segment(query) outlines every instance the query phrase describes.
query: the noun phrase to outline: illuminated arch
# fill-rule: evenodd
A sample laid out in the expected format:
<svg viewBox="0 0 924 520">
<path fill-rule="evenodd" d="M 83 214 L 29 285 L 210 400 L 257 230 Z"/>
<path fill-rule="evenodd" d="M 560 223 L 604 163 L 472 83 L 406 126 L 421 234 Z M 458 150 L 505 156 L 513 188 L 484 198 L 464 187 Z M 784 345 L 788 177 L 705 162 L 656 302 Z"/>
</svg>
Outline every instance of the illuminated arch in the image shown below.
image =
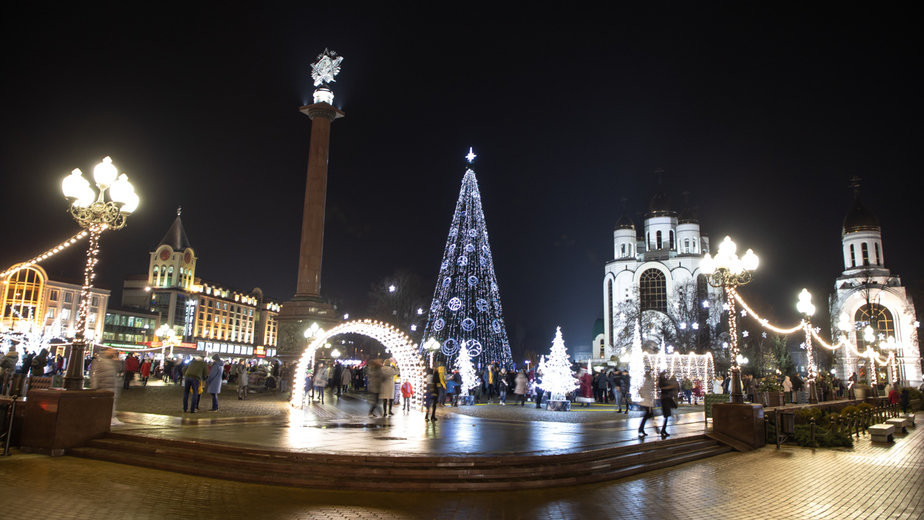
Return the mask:
<svg viewBox="0 0 924 520">
<path fill-rule="evenodd" d="M 2 279 L 2 285 L 0 285 L 0 323 L 6 327 L 15 328 L 19 324 L 26 324 L 30 327 L 34 325 L 44 325 L 45 318 L 44 295 L 48 278 L 44 269 L 40 266 L 28 263 L 20 263 L 12 266 L 8 269 L 9 275 Z"/>
<path fill-rule="evenodd" d="M 305 389 L 305 379 L 309 368 L 314 366 L 314 352 L 334 336 L 346 334 L 360 334 L 380 342 L 396 361 L 402 379 L 406 378 L 412 384 L 414 391 L 412 402 L 415 406 L 422 405 L 422 397 L 424 393 L 424 363 L 418 352 L 418 348 L 406 334 L 389 324 L 372 320 L 355 320 L 338 325 L 330 330 L 321 332 L 306 348 L 297 365 L 292 386 L 293 390 L 290 403 L 293 407 L 300 408 L 304 405 Z"/>
</svg>

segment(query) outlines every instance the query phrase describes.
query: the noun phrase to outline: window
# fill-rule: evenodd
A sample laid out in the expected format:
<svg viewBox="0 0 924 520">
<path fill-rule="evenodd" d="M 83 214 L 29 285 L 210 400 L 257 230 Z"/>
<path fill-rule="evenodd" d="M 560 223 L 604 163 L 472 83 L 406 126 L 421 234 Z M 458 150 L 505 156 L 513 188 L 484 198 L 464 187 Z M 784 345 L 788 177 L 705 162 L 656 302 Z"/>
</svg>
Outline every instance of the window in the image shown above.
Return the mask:
<svg viewBox="0 0 924 520">
<path fill-rule="evenodd" d="M 65 292 L 67 293 L 64 293 L 64 303 L 72 303 L 73 299 L 73 294 L 69 292 Z"/>
<path fill-rule="evenodd" d="M 690 239 L 685 239 L 683 249 L 685 253 L 687 253 L 691 252 L 690 247 Z"/>
<path fill-rule="evenodd" d="M 655 310 L 666 313 L 667 302 L 666 287 L 666 279 L 664 274 L 658 269 L 648 269 L 642 273 L 639 282 L 640 306 L 640 311 L 651 310 Z"/>
<path fill-rule="evenodd" d="M 690 251 L 695 253 L 697 248 L 696 241 L 695 237 L 693 240 L 692 238 L 692 251 Z"/>
<path fill-rule="evenodd" d="M 620 249 L 620 257 L 622 258 L 626 257 L 626 246 L 625 244 L 621 244 Z"/>
<path fill-rule="evenodd" d="M 58 301 L 59 297 L 59 292 L 56 290 L 51 290 L 50 293 L 49 300 L 52 301 Z"/>
<path fill-rule="evenodd" d="M 70 317 L 70 312 L 71 312 L 69 308 L 62 308 L 60 312 L 60 316 L 62 321 L 68 321 Z"/>
<path fill-rule="evenodd" d="M 663 240 L 662 239 L 662 232 L 657 230 L 656 235 L 656 249 L 658 250 L 662 249 Z"/>
<path fill-rule="evenodd" d="M 55 317 L 55 308 L 51 307 L 49 307 L 46 314 L 46 320 L 53 320 Z"/>
<path fill-rule="evenodd" d="M 173 266 L 170 266 L 167 270 L 167 275 L 165 285 L 167 287 L 171 287 L 173 284 L 173 278 L 174 270 Z"/>
<path fill-rule="evenodd" d="M 99 299 L 97 296 L 93 296 L 91 300 L 91 306 L 94 307 L 98 307 L 99 303 Z"/>
<path fill-rule="evenodd" d="M 876 265 L 881 265 L 880 247 L 879 246 L 878 242 L 874 244 L 875 252 L 875 261 Z"/>
<path fill-rule="evenodd" d="M 852 268 L 856 267 L 855 248 L 854 244 L 849 245 L 850 257 L 850 267 Z"/>
<path fill-rule="evenodd" d="M 670 229 L 669 234 L 669 247 L 672 251 L 673 250 L 675 249 L 675 244 L 674 231 Z"/>
<path fill-rule="evenodd" d="M 864 242 L 861 245 L 862 266 L 868 266 L 869 264 L 869 255 L 868 244 Z"/>
<path fill-rule="evenodd" d="M 855 316 L 855 321 L 858 322 L 865 328 L 866 324 L 872 327 L 876 335 L 876 337 L 871 345 L 874 346 L 879 343 L 880 339 L 886 339 L 891 336 L 894 337 L 895 333 L 893 317 L 890 311 L 880 304 L 871 303 L 861 307 L 857 312 Z M 858 348 L 861 352 L 865 351 L 867 343 L 862 329 L 857 331 L 857 342 Z"/>
</svg>

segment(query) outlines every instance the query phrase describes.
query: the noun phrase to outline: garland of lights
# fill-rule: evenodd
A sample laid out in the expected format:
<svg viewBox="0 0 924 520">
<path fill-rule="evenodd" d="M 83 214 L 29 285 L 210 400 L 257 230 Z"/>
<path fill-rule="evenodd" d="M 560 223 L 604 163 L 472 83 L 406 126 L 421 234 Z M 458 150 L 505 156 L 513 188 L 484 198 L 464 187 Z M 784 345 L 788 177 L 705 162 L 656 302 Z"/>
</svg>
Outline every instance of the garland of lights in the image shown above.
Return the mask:
<svg viewBox="0 0 924 520">
<path fill-rule="evenodd" d="M 325 344 L 329 338 L 342 334 L 360 334 L 376 340 L 381 343 L 397 362 L 401 378 L 410 381 L 414 391 L 411 402 L 418 406 L 422 405 L 424 388 L 424 364 L 413 341 L 401 331 L 387 323 L 374 320 L 356 320 L 341 324 L 327 331 L 319 330 L 309 343 L 297 364 L 292 385 L 293 390 L 290 405 L 299 409 L 305 405 L 305 378 L 309 369 L 314 366 L 314 356 L 317 349 Z"/>
<path fill-rule="evenodd" d="M 845 352 L 858 357 L 869 359 L 873 367 L 870 375 L 871 383 L 876 385 L 875 364 L 891 366 L 895 370 L 896 357 L 892 351 L 884 360 L 868 345 L 866 351 L 861 353 L 845 336 L 840 338 L 836 344 L 829 343 L 812 328 L 810 322 L 806 320 L 802 320 L 799 325 L 789 328 L 780 327 L 770 324 L 768 320 L 760 317 L 744 300 L 736 291 L 734 297 L 747 312 L 751 314 L 763 328 L 785 335 L 793 333 L 801 329 L 805 332 L 806 340 L 805 344 L 809 366 L 809 382 L 813 382 L 817 375 L 812 352 L 813 344 L 811 340 L 815 339 L 818 345 L 830 351 L 835 351 L 842 347 Z"/>
<path fill-rule="evenodd" d="M 14 267 L 8 269 L 0 274 L 0 279 L 4 279 L 21 270 L 38 264 L 62 251 L 82 239 L 88 236 L 89 232 L 86 230 L 82 230 L 67 240 L 25 262 L 18 264 Z"/>
<path fill-rule="evenodd" d="M 462 381 L 461 386 L 458 391 L 460 396 L 464 396 L 468 395 L 469 391 L 477 386 L 477 377 L 468 350 L 467 342 L 463 341 L 460 347 L 459 354 L 456 359 L 456 363 L 455 367 L 460 373 Z"/>
<path fill-rule="evenodd" d="M 679 370 L 680 376 L 693 380 L 712 381 L 714 374 L 714 363 L 712 353 L 702 355 L 691 353 L 685 355 L 677 353 L 667 356 L 662 351 L 656 354 L 644 354 L 644 365 L 660 372 L 666 370 L 671 378 Z"/>
</svg>

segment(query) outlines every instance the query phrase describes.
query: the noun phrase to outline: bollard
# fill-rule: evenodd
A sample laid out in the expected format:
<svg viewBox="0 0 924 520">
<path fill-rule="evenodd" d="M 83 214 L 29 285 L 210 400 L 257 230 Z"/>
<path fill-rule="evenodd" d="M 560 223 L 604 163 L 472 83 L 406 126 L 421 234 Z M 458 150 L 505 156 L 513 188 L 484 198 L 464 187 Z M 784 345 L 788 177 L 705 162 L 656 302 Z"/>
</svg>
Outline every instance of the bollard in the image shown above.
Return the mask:
<svg viewBox="0 0 924 520">
<path fill-rule="evenodd" d="M 777 410 L 774 414 L 775 425 L 776 439 L 776 444 L 778 450 L 781 446 L 781 441 L 780 420 L 779 411 Z"/>
<path fill-rule="evenodd" d="M 817 445 L 815 438 L 816 430 L 816 425 L 814 417 L 810 419 L 810 425 L 811 441 L 812 447 L 816 447 Z"/>
</svg>

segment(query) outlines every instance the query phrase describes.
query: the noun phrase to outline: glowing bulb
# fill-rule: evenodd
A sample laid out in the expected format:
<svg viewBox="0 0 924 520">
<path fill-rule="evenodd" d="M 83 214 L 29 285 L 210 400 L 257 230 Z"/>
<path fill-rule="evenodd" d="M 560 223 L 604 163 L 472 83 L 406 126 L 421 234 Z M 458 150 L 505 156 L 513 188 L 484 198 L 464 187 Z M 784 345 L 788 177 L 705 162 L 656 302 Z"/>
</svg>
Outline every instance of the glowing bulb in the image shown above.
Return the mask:
<svg viewBox="0 0 924 520">
<path fill-rule="evenodd" d="M 754 253 L 752 249 L 748 249 L 742 259 L 742 263 L 745 270 L 749 271 L 753 271 L 757 269 L 759 265 L 759 260 L 758 256 Z"/>
<path fill-rule="evenodd" d="M 706 253 L 703 258 L 702 262 L 700 264 L 700 269 L 703 274 L 712 274 L 715 269 L 715 263 L 712 257 L 709 253 Z"/>
<path fill-rule="evenodd" d="M 796 306 L 798 311 L 803 314 L 807 316 L 812 316 L 815 311 L 815 306 L 811 303 L 812 296 L 804 287 L 798 296 L 798 302 Z"/>
<path fill-rule="evenodd" d="M 98 164 L 94 167 L 93 174 L 96 184 L 101 188 L 105 188 L 111 186 L 117 177 L 117 169 L 112 163 L 111 157 L 107 156 Z"/>
</svg>

